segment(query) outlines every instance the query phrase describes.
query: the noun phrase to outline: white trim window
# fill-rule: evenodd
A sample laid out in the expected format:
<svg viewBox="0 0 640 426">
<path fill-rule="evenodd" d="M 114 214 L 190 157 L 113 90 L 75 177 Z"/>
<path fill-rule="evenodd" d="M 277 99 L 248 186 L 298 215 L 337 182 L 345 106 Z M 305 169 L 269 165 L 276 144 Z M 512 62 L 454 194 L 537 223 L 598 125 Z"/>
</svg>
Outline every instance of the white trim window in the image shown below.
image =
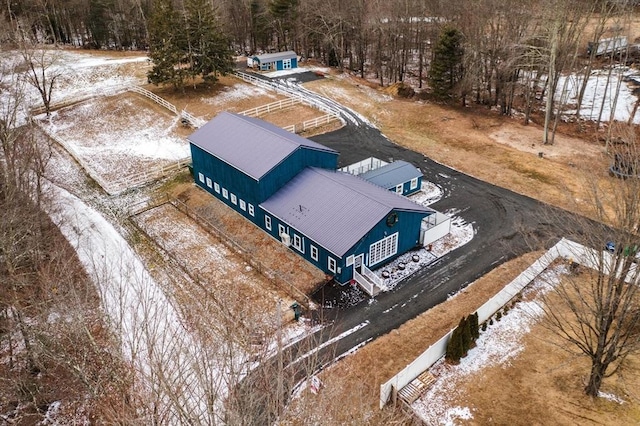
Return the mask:
<svg viewBox="0 0 640 426">
<path fill-rule="evenodd" d="M 272 230 L 272 226 L 271 217 L 266 215 L 265 216 L 265 225 L 266 229 L 270 230 L 270 231 Z"/>
<path fill-rule="evenodd" d="M 418 186 L 418 178 L 413 178 L 410 183 L 410 189 L 412 190 L 417 188 Z"/>
<path fill-rule="evenodd" d="M 237 205 L 237 196 L 235 194 L 231 193 L 230 196 L 231 202 L 235 205 Z"/>
<path fill-rule="evenodd" d="M 281 235 L 286 234 L 286 229 L 284 225 L 280 224 L 278 226 L 278 235 Z"/>
<path fill-rule="evenodd" d="M 312 259 L 317 261 L 318 259 L 318 249 L 314 245 L 310 245 L 310 249 L 311 257 Z"/>
<path fill-rule="evenodd" d="M 374 265 L 396 254 L 398 245 L 398 232 L 382 239 L 377 242 L 370 245 L 369 256 L 369 266 Z"/>
<path fill-rule="evenodd" d="M 214 182 L 214 188 L 215 192 L 219 194 L 220 192 L 220 185 L 216 182 Z"/>
<path fill-rule="evenodd" d="M 283 59 L 282 64 L 283 64 L 283 68 L 284 70 L 291 69 L 292 67 L 292 59 L 290 58 L 288 59 Z"/>
<path fill-rule="evenodd" d="M 212 180 L 208 177 L 206 177 L 206 185 L 210 188 L 212 188 Z"/>
<path fill-rule="evenodd" d="M 348 267 L 353 265 L 354 261 L 354 255 L 351 255 L 346 258 L 346 263 L 344 264 Z"/>
<path fill-rule="evenodd" d="M 198 175 L 199 181 L 202 183 L 206 182 L 205 181 L 205 177 L 203 173 L 199 172 Z"/>
<path fill-rule="evenodd" d="M 222 194 L 225 199 L 228 199 L 229 198 L 229 194 L 227 189 L 226 188 L 222 188 Z"/>
<path fill-rule="evenodd" d="M 248 211 L 251 216 L 255 216 L 254 210 L 254 206 L 252 204 L 248 204 Z"/>
<path fill-rule="evenodd" d="M 293 246 L 299 251 L 302 253 L 304 253 L 304 249 L 303 242 L 302 238 L 298 235 L 296 234 L 294 234 L 293 242 Z"/>
<path fill-rule="evenodd" d="M 240 199 L 239 201 L 239 205 L 241 209 L 241 210 L 246 211 L 247 207 L 246 206 L 246 202 L 244 200 Z"/>
<path fill-rule="evenodd" d="M 336 271 L 336 260 L 331 257 L 328 257 L 328 270 L 335 273 Z"/>
<path fill-rule="evenodd" d="M 403 184 L 400 184 L 396 186 L 395 192 L 399 194 L 402 194 L 403 192 Z"/>
</svg>

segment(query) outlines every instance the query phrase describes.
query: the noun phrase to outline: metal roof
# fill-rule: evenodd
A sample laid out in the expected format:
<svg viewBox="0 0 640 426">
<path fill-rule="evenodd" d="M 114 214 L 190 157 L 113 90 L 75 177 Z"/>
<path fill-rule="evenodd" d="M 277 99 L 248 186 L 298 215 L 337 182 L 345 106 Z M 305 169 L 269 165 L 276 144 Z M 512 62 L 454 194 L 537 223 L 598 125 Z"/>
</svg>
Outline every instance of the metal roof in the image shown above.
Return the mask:
<svg viewBox="0 0 640 426">
<path fill-rule="evenodd" d="M 261 63 L 268 62 L 274 62 L 279 60 L 297 58 L 297 55 L 295 51 L 283 51 L 285 52 L 266 53 L 268 54 L 257 55 L 253 56 L 253 59 L 258 59 Z"/>
<path fill-rule="evenodd" d="M 379 186 L 389 189 L 419 177 L 423 176 L 422 172 L 410 163 L 399 160 L 359 175 L 362 178 Z"/>
<path fill-rule="evenodd" d="M 270 198 L 260 205 L 264 210 L 289 225 L 334 254 L 341 257 L 351 248 L 393 209 L 418 212 L 429 214 L 430 210 L 402 196 L 370 183 L 362 178 L 342 172 L 310 167 L 305 169 Z"/>
<path fill-rule="evenodd" d="M 253 178 L 258 180 L 300 147 L 337 154 L 337 152 L 316 142 L 301 137 L 262 120 L 226 112 L 221 113 L 197 130 L 187 138 L 191 143 L 222 160 Z"/>
</svg>

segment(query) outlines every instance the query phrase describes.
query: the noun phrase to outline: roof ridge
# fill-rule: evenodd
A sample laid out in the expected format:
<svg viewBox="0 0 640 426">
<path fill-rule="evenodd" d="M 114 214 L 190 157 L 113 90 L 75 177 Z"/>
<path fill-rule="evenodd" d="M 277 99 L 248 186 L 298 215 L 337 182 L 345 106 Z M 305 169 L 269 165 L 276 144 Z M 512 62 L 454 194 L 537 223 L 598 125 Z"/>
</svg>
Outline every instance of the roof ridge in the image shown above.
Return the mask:
<svg viewBox="0 0 640 426">
<path fill-rule="evenodd" d="M 360 180 L 368 184 L 381 189 L 390 193 L 403 200 L 414 204 L 418 207 L 424 207 L 410 200 L 405 197 L 374 184 L 365 179 L 360 177 L 357 175 L 353 175 L 349 173 L 337 171 L 331 171 L 326 169 L 322 169 L 315 167 L 309 167 L 315 172 L 321 170 L 326 171 L 337 174 L 340 173 L 351 176 Z M 382 206 L 392 209 L 397 207 L 392 206 L 368 195 L 357 189 L 349 186 L 325 174 L 318 173 L 324 176 L 336 183 L 353 191 L 377 203 Z"/>
<path fill-rule="evenodd" d="M 297 148 L 304 146 L 313 149 L 317 149 L 320 147 L 305 144 L 296 141 L 282 135 L 272 130 L 253 121 L 254 117 L 250 117 L 239 114 L 226 111 L 221 112 L 227 114 L 248 124 L 252 126 L 260 129 L 273 135 L 279 139 L 287 142 L 293 145 L 296 145 Z M 336 151 L 317 142 L 311 141 L 318 145 L 319 145 L 326 150 L 336 152 Z M 305 141 L 310 141 L 295 134 L 294 132 L 290 134 L 296 138 L 299 138 Z M 275 125 L 266 121 L 261 120 L 269 125 L 275 126 Z"/>
</svg>

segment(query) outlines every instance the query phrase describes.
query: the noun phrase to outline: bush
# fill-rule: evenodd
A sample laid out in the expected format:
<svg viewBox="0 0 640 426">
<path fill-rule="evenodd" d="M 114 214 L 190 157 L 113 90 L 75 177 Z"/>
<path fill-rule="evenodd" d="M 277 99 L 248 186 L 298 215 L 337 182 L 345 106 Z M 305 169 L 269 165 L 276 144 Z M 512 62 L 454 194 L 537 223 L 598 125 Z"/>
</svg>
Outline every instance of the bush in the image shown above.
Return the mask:
<svg viewBox="0 0 640 426">
<path fill-rule="evenodd" d="M 480 336 L 479 329 L 478 316 L 477 312 L 469 316 L 469 321 L 471 325 L 471 334 L 474 341 Z"/>
<path fill-rule="evenodd" d="M 471 331 L 470 322 L 468 318 L 463 317 L 460 322 L 458 326 L 462 331 L 462 340 L 463 356 L 467 355 L 468 351 L 472 346 L 472 336 Z"/>
<path fill-rule="evenodd" d="M 500 311 L 499 310 L 496 314 L 496 320 L 499 321 L 501 320 L 502 316 L 502 312 Z"/>
<path fill-rule="evenodd" d="M 489 325 L 493 325 L 494 323 L 493 319 L 490 319 Z"/>
<path fill-rule="evenodd" d="M 483 332 L 486 331 L 487 327 L 487 322 L 485 321 L 482 325 L 482 330 Z"/>
<path fill-rule="evenodd" d="M 460 359 L 463 355 L 462 343 L 461 334 L 461 330 L 458 326 L 452 333 L 446 348 L 445 359 L 453 363 L 459 363 Z"/>
<path fill-rule="evenodd" d="M 412 98 L 415 94 L 415 90 L 410 86 L 406 84 L 403 83 L 399 85 L 398 90 L 397 92 L 399 97 L 406 98 Z"/>
</svg>

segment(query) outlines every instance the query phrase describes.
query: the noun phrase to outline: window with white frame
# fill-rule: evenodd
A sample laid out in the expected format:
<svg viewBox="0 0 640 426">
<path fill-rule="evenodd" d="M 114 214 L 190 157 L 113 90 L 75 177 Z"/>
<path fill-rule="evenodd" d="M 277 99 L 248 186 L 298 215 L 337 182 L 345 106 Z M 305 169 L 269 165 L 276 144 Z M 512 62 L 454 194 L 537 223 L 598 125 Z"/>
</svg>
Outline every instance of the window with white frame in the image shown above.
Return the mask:
<svg viewBox="0 0 640 426">
<path fill-rule="evenodd" d="M 413 178 L 410 183 L 410 189 L 412 190 L 417 188 L 418 184 L 418 178 Z"/>
<path fill-rule="evenodd" d="M 252 204 L 248 204 L 248 211 L 251 216 L 254 216 L 254 206 Z"/>
<path fill-rule="evenodd" d="M 318 248 L 312 245 L 310 247 L 311 257 L 312 259 L 317 261 L 318 259 Z"/>
<path fill-rule="evenodd" d="M 216 182 L 214 182 L 214 189 L 216 193 L 220 193 L 220 185 Z"/>
<path fill-rule="evenodd" d="M 382 239 L 375 243 L 370 245 L 369 256 L 369 266 L 374 265 L 396 254 L 397 252 L 398 236 L 398 232 Z"/>
<path fill-rule="evenodd" d="M 203 173 L 199 172 L 198 174 L 199 180 L 200 182 L 204 183 L 205 181 L 205 177 Z"/>
<path fill-rule="evenodd" d="M 206 177 L 206 185 L 210 188 L 212 188 L 212 180 L 208 177 Z"/>
<path fill-rule="evenodd" d="M 401 194 L 403 193 L 403 184 L 400 184 L 396 186 L 396 193 Z"/>
<path fill-rule="evenodd" d="M 346 258 L 346 262 L 345 264 L 348 268 L 348 266 L 352 266 L 354 262 L 354 255 L 351 255 Z"/>
<path fill-rule="evenodd" d="M 231 202 L 235 205 L 237 205 L 237 198 L 235 194 L 231 193 L 230 196 Z"/>
<path fill-rule="evenodd" d="M 239 203 L 241 210 L 246 211 L 246 202 L 240 198 Z"/>
<path fill-rule="evenodd" d="M 271 230 L 272 230 L 272 228 L 271 217 L 266 215 L 265 216 L 265 225 L 266 229 Z"/>
<path fill-rule="evenodd" d="M 286 232 L 285 226 L 281 224 L 279 224 L 278 227 L 278 234 L 281 235 L 285 234 Z"/>
<path fill-rule="evenodd" d="M 229 198 L 229 194 L 227 189 L 226 188 L 222 188 L 222 193 L 223 197 L 227 199 Z"/>
<path fill-rule="evenodd" d="M 292 59 L 284 59 L 283 62 L 283 69 L 291 69 L 292 65 Z"/>
<path fill-rule="evenodd" d="M 304 253 L 304 250 L 302 238 L 299 235 L 295 234 L 294 233 L 293 245 L 297 250 L 303 253 Z"/>
<path fill-rule="evenodd" d="M 330 257 L 328 257 L 328 267 L 329 271 L 334 272 L 336 272 L 336 260 Z"/>
</svg>

